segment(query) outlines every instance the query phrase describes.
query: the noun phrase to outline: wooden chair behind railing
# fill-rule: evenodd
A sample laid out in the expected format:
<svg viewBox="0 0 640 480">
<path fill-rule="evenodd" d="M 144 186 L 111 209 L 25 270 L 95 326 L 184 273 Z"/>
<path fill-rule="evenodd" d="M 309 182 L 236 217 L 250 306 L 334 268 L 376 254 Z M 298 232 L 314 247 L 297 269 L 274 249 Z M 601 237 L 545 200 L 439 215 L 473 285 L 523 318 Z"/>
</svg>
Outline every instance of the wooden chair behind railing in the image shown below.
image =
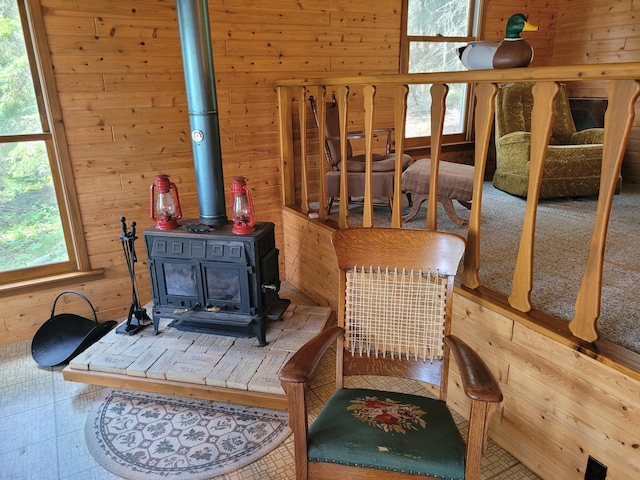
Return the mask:
<svg viewBox="0 0 640 480">
<path fill-rule="evenodd" d="M 283 205 L 296 206 L 295 164 L 293 143 L 292 100 L 294 91 L 300 97 L 298 104 L 300 144 L 300 212 L 310 214 L 309 201 L 307 159 L 306 97 L 310 91 L 324 104 L 325 86 L 337 86 L 339 102 L 343 104 L 341 123 L 342 138 L 346 138 L 349 88 L 362 87 L 365 113 L 365 148 L 369 164 L 371 163 L 376 88 L 381 85 L 394 87 L 394 116 L 396 160 L 395 192 L 402 192 L 401 176 L 408 84 L 431 84 L 432 105 L 431 116 L 431 169 L 426 228 L 437 230 L 437 182 L 448 84 L 459 83 L 473 84 L 475 105 L 474 122 L 475 139 L 473 200 L 470 215 L 464 266 L 460 279 L 464 286 L 475 289 L 481 286 L 479 272 L 481 264 L 480 250 L 482 193 L 487 156 L 494 117 L 494 99 L 500 82 L 535 81 L 532 119 L 530 175 L 525 213 L 509 302 L 511 306 L 523 313 L 532 310 L 530 295 L 533 287 L 533 257 L 538 196 L 553 119 L 553 103 L 558 90 L 557 82 L 580 81 L 607 81 L 608 106 L 605 117 L 605 135 L 599 198 L 589 250 L 575 305 L 575 314 L 568 327 L 576 337 L 591 343 L 598 339 L 597 322 L 600 310 L 605 243 L 612 202 L 625 150 L 635 115 L 635 104 L 640 92 L 640 63 L 569 66 L 443 73 L 295 80 L 282 81 L 278 83 L 280 113 Z M 391 227 L 401 227 L 401 194 L 394 194 Z M 370 194 L 365 196 L 363 226 L 373 226 L 372 199 Z M 341 202 L 338 218 L 338 228 L 349 228 L 347 202 Z M 319 183 L 320 205 L 326 197 L 323 170 Z M 346 177 L 341 179 L 341 198 L 347 198 Z M 327 221 L 326 207 L 317 211 L 319 221 Z M 369 168 L 367 182 L 371 182 Z M 318 133 L 325 130 L 322 124 Z"/>
</svg>

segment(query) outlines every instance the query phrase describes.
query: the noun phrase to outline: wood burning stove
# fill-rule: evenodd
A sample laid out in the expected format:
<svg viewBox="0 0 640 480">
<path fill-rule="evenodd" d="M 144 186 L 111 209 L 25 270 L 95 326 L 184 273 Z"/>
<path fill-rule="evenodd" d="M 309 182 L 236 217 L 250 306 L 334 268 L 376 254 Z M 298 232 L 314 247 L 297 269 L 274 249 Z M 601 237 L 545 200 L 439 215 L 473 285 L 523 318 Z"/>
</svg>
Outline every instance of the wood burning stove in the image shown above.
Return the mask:
<svg viewBox="0 0 640 480">
<path fill-rule="evenodd" d="M 196 233 L 181 229 L 160 231 L 154 228 L 147 229 L 144 233 L 153 293 L 153 316 L 154 328 L 157 333 L 160 318 L 173 318 L 172 327 L 182 330 L 210 333 L 222 333 L 257 337 L 261 346 L 266 345 L 266 325 L 269 320 L 280 319 L 291 301 L 278 297 L 279 283 L 278 251 L 275 246 L 274 223 L 256 223 L 256 231 L 245 235 L 232 234 L 230 225 L 211 231 Z"/>
<path fill-rule="evenodd" d="M 270 223 L 256 223 L 254 232 L 237 235 L 233 233 L 226 212 L 217 104 L 207 0 L 176 0 L 176 8 L 184 70 L 199 211 L 199 220 L 179 222 L 185 227 L 169 230 L 148 229 L 144 232 L 154 300 L 153 313 L 154 330 L 158 331 L 159 319 L 163 317 L 173 319 L 172 325 L 178 329 L 202 332 L 257 336 L 260 344 L 266 345 L 266 325 L 269 320 L 279 319 L 291 302 L 278 297 L 279 285 L 278 251 L 275 247 L 274 225 Z"/>
</svg>

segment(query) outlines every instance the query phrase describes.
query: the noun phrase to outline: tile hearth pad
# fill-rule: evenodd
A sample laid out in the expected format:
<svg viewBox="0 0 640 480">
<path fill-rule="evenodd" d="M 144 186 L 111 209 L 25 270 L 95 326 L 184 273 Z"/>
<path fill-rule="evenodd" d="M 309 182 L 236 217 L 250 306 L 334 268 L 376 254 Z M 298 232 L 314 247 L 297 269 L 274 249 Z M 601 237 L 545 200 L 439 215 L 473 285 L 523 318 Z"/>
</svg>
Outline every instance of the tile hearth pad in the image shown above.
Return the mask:
<svg viewBox="0 0 640 480">
<path fill-rule="evenodd" d="M 325 327 L 331 315 L 330 308 L 324 307 L 292 304 L 284 314 L 282 320 L 274 320 L 268 324 L 266 336 L 268 346 L 260 347 L 256 338 L 249 338 L 183 331 L 169 327 L 170 319 L 160 319 L 160 331 L 156 336 L 151 326 L 132 336 L 118 335 L 114 329 L 71 361 L 64 371 L 66 379 L 90 383 L 103 384 L 100 375 L 105 374 L 110 378 L 118 377 L 166 383 L 171 382 L 196 385 L 200 388 L 221 388 L 285 396 L 277 377 L 280 369 L 293 353 Z M 94 371 L 96 375 L 96 381 L 86 381 Z M 74 379 L 75 373 L 82 375 Z"/>
</svg>

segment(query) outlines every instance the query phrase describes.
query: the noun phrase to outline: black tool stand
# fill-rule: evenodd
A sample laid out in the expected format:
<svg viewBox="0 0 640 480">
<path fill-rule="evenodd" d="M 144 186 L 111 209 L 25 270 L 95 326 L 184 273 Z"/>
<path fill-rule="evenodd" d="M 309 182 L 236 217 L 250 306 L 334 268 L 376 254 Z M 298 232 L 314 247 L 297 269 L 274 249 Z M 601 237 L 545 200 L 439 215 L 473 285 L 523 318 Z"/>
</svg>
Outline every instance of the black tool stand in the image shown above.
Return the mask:
<svg viewBox="0 0 640 480">
<path fill-rule="evenodd" d="M 140 306 L 138 298 L 136 278 L 135 275 L 135 263 L 138 261 L 135 253 L 134 243 L 136 239 L 136 223 L 132 221 L 130 231 L 127 230 L 125 217 L 120 218 L 123 232 L 120 237 L 130 277 L 132 288 L 132 302 L 126 323 L 123 323 L 116 328 L 116 334 L 133 335 L 152 324 L 152 320 L 148 315 L 146 309 Z"/>
</svg>

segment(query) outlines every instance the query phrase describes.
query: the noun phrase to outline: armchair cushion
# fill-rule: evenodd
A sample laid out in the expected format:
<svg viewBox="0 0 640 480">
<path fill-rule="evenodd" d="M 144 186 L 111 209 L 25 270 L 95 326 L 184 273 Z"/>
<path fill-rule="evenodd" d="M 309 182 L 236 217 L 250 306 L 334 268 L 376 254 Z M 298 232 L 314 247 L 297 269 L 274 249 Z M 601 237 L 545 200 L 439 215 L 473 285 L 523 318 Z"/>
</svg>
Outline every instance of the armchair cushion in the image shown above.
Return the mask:
<svg viewBox="0 0 640 480">
<path fill-rule="evenodd" d="M 575 145 L 590 144 L 604 144 L 604 129 L 600 128 L 592 128 L 576 132 L 571 136 L 570 143 Z"/>
<path fill-rule="evenodd" d="M 309 460 L 342 464 L 384 470 L 433 476 L 437 478 L 463 479 L 465 470 L 465 443 L 445 403 L 437 399 L 407 394 L 364 389 L 339 389 L 330 399 L 321 413 L 309 428 L 308 452 Z"/>
</svg>

